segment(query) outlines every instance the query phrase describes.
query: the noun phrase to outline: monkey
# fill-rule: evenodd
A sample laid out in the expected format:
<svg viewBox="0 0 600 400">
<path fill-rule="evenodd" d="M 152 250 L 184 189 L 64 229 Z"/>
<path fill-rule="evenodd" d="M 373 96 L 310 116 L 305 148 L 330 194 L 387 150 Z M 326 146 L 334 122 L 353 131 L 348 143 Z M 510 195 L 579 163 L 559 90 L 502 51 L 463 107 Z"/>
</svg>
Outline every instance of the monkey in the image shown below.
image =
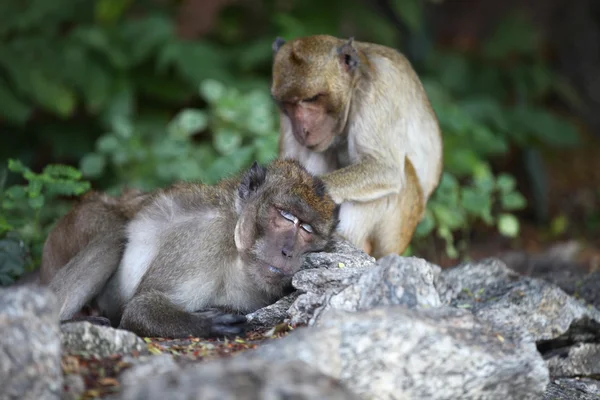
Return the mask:
<svg viewBox="0 0 600 400">
<path fill-rule="evenodd" d="M 90 271 L 88 280 L 78 273 L 72 280 L 64 273 L 61 281 L 56 280 L 63 268 L 50 280 L 58 292 L 75 293 L 61 309 L 60 320 L 69 321 L 75 308 L 89 300 L 113 326 L 131 331 L 141 336 L 158 337 L 215 337 L 241 334 L 246 328 L 245 314 L 276 301 L 290 285 L 293 274 L 299 270 L 306 254 L 325 249 L 332 239 L 338 223 L 339 209 L 329 194 L 323 180 L 309 173 L 297 160 L 276 160 L 264 167 L 254 162 L 251 167 L 236 176 L 222 180 L 215 185 L 181 182 L 145 195 L 129 221 L 115 220 L 118 233 L 113 241 L 118 250 L 106 248 L 103 240 L 100 249 L 87 245 L 83 256 L 69 260 L 75 271 L 98 269 L 96 273 Z M 92 257 L 102 249 L 108 260 Z M 78 264 L 72 261 L 76 259 L 94 261 Z M 89 294 L 75 288 L 82 284 Z M 113 263 L 118 257 L 117 268 Z"/>
<path fill-rule="evenodd" d="M 76 314 L 99 293 L 100 287 L 94 283 L 101 281 L 106 281 L 118 267 L 125 244 L 125 227 L 127 223 L 143 205 L 149 194 L 136 189 L 129 188 L 116 198 L 100 192 L 94 191 L 87 192 L 72 209 L 58 221 L 49 234 L 43 246 L 41 263 L 36 283 L 49 286 L 62 306 L 59 315 L 67 315 L 74 320 L 85 320 L 107 326 L 109 320 L 95 316 L 86 317 Z"/>
<path fill-rule="evenodd" d="M 322 179 L 335 202 L 341 205 L 338 233 L 355 245 L 376 258 L 392 253 L 402 254 L 409 244 L 416 227 L 424 215 L 426 203 L 438 184 L 442 173 L 442 137 L 437 118 L 421 82 L 408 60 L 397 50 L 380 45 L 338 38 L 326 35 L 317 35 L 286 41 L 278 37 L 273 43 L 273 56 L 271 94 L 278 107 L 280 120 L 279 158 L 295 158 L 311 172 Z"/>
</svg>

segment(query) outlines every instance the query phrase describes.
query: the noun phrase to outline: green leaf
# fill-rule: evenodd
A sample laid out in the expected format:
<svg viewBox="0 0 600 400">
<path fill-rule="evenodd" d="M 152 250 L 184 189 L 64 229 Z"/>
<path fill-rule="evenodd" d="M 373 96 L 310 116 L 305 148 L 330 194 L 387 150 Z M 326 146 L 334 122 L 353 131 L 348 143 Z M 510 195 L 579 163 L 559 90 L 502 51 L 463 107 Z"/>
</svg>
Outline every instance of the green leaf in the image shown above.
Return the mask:
<svg viewBox="0 0 600 400">
<path fill-rule="evenodd" d="M 25 166 L 20 160 L 13 159 L 9 159 L 8 164 L 8 169 L 13 172 L 17 173 L 21 173 L 30 172 L 30 169 Z"/>
<path fill-rule="evenodd" d="M 103 23 L 112 23 L 117 21 L 129 7 L 134 0 L 96 0 L 95 5 L 94 11 L 96 20 Z"/>
<path fill-rule="evenodd" d="M 519 210 L 525 207 L 527 203 L 525 198 L 518 192 L 512 192 L 510 193 L 506 193 L 501 196 L 501 202 L 503 210 L 510 211 Z"/>
<path fill-rule="evenodd" d="M 21 101 L 7 86 L 7 83 L 2 79 L 0 79 L 0 116 L 8 121 L 19 124 L 19 125 L 25 123 L 30 118 L 32 111 L 32 107 L 25 102 Z"/>
<path fill-rule="evenodd" d="M 434 204 L 431 209 L 435 217 L 438 222 L 438 226 L 448 228 L 446 229 L 455 230 L 461 228 L 466 222 L 464 215 L 459 209 L 447 207 L 443 205 L 439 204 Z"/>
<path fill-rule="evenodd" d="M 492 173 L 489 164 L 481 162 L 475 167 L 473 171 L 473 177 L 475 186 L 480 190 L 487 193 L 490 193 L 494 190 L 496 182 Z"/>
<path fill-rule="evenodd" d="M 28 199 L 28 203 L 31 208 L 35 210 L 42 208 L 44 204 L 45 200 L 44 196 L 40 196 L 36 197 Z"/>
<path fill-rule="evenodd" d="M 33 93 L 30 93 L 40 106 L 62 117 L 70 116 L 74 110 L 76 103 L 76 98 L 74 92 L 61 82 L 39 70 L 29 70 L 29 76 L 30 84 L 34 91 Z"/>
<path fill-rule="evenodd" d="M 90 153 L 84 156 L 80 162 L 80 168 L 84 176 L 92 178 L 96 178 L 102 175 L 106 166 L 106 160 L 104 156 L 100 154 Z"/>
<path fill-rule="evenodd" d="M 208 117 L 205 111 L 193 109 L 184 109 L 178 113 L 175 117 L 169 124 L 167 128 L 170 136 L 177 138 L 186 138 L 204 130 L 208 127 Z"/>
<path fill-rule="evenodd" d="M 395 12 L 406 24 L 410 30 L 414 32 L 419 30 L 422 28 L 423 20 L 423 5 L 421 0 L 393 0 L 389 2 L 391 7 Z"/>
<path fill-rule="evenodd" d="M 503 173 L 497 177 L 496 182 L 496 188 L 503 194 L 507 194 L 515 190 L 516 186 L 516 181 L 514 177 L 510 175 Z"/>
<path fill-rule="evenodd" d="M 538 50 L 540 43 L 540 35 L 535 26 L 520 13 L 513 13 L 504 18 L 498 25 L 490 38 L 486 43 L 484 47 L 484 53 L 488 58 L 497 59 L 505 57 L 512 53 L 528 55 Z"/>
<path fill-rule="evenodd" d="M 227 155 L 232 153 L 241 146 L 242 142 L 242 137 L 238 132 L 225 128 L 215 131 L 213 138 L 213 144 L 216 150 L 223 155 Z"/>
<path fill-rule="evenodd" d="M 517 236 L 520 228 L 518 219 L 514 215 L 510 214 L 501 214 L 498 218 L 498 228 L 500 233 L 505 236 L 509 237 L 513 237 L 513 238 Z"/>
<path fill-rule="evenodd" d="M 111 134 L 101 136 L 96 143 L 96 147 L 98 151 L 105 154 L 109 154 L 119 149 L 122 145 L 119 140 L 116 136 Z"/>
<path fill-rule="evenodd" d="M 472 188 L 464 188 L 461 192 L 461 204 L 464 209 L 468 212 L 474 215 L 479 216 L 489 215 L 491 211 L 491 197 L 490 193 L 485 192 Z"/>
<path fill-rule="evenodd" d="M 424 237 L 428 235 L 432 232 L 435 227 L 435 220 L 432 213 L 430 209 L 427 209 L 423 218 L 417 226 L 415 233 L 415 237 Z"/>
<path fill-rule="evenodd" d="M 230 81 L 231 77 L 226 66 L 226 60 L 221 49 L 214 45 L 203 42 L 182 42 L 170 42 L 164 45 L 158 55 L 157 64 L 159 71 L 165 71 L 169 66 L 174 66 L 180 77 L 184 79 L 189 83 L 193 85 L 197 85 L 208 79 L 214 79 L 222 81 Z"/>
<path fill-rule="evenodd" d="M 200 86 L 200 93 L 207 102 L 211 103 L 215 103 L 221 99 L 225 94 L 225 86 L 220 82 L 216 80 L 211 79 L 207 79 L 202 82 Z"/>
<path fill-rule="evenodd" d="M 5 190 L 5 194 L 9 199 L 17 201 L 21 201 L 26 199 L 27 195 L 25 187 L 17 185 L 15 185 L 10 187 Z"/>
</svg>

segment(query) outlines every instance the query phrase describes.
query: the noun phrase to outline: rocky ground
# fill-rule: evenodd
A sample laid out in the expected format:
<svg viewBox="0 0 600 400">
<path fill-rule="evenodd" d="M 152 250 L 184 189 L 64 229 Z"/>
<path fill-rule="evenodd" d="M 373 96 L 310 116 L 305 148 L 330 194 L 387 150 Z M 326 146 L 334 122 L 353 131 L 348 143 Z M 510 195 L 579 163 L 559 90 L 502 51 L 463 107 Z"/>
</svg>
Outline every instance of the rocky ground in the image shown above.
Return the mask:
<svg viewBox="0 0 600 400">
<path fill-rule="evenodd" d="M 597 399 L 600 395 L 600 316 L 600 273 L 573 268 L 574 245 L 568 243 L 536 256 L 514 253 L 443 269 L 422 259 L 390 255 L 377 261 L 341 241 L 327 252 L 311 255 L 292 283 L 297 291 L 273 305 L 249 315 L 254 330 L 245 337 L 226 340 L 140 338 L 126 331 L 80 323 L 58 325 L 55 299 L 47 290 L 33 286 L 0 290 L 1 317 L 0 372 L 2 398 L 28 399 L 55 398 L 168 399 L 257 399 L 261 398 L 404 399 Z"/>
</svg>

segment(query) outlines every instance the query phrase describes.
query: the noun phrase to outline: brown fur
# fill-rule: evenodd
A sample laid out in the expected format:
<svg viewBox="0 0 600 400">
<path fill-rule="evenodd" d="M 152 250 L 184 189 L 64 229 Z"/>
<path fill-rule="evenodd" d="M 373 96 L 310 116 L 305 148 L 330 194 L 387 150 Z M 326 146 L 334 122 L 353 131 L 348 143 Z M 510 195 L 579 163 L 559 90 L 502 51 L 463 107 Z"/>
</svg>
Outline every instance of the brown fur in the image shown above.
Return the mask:
<svg viewBox="0 0 600 400">
<path fill-rule="evenodd" d="M 279 156 L 296 158 L 310 171 L 321 176 L 336 203 L 341 204 L 339 232 L 356 245 L 378 258 L 390 253 L 402 253 L 408 245 L 416 227 L 424 213 L 426 202 L 438 184 L 442 169 L 442 141 L 437 119 L 419 79 L 406 58 L 396 50 L 380 45 L 336 38 L 331 36 L 317 35 L 288 41 L 278 40 L 273 45 L 274 53 L 272 95 L 280 108 L 281 134 L 279 146 Z"/>
<path fill-rule="evenodd" d="M 276 160 L 265 168 L 256 164 L 239 175 L 212 185 L 193 183 L 178 183 L 150 194 L 129 195 L 113 198 L 98 193 L 90 194 L 59 222 L 48 238 L 43 263 L 46 276 L 61 305 L 60 317 L 62 321 L 69 320 L 88 303 L 92 303 L 111 324 L 144 336 L 181 337 L 186 336 L 216 336 L 242 333 L 246 317 L 226 312 L 246 313 L 269 304 L 281 296 L 300 266 L 306 253 L 323 250 L 336 228 L 338 207 L 327 193 L 324 182 L 308 173 L 296 160 Z"/>
<path fill-rule="evenodd" d="M 63 267 L 78 253 L 82 250 L 94 239 L 102 235 L 110 234 L 127 223 L 141 207 L 147 195 L 137 190 L 127 189 L 120 197 L 112 197 L 103 193 L 91 191 L 82 196 L 74 208 L 59 220 L 48 236 L 44 245 L 40 270 L 40 283 L 47 284 L 54 277 L 59 269 Z"/>
</svg>

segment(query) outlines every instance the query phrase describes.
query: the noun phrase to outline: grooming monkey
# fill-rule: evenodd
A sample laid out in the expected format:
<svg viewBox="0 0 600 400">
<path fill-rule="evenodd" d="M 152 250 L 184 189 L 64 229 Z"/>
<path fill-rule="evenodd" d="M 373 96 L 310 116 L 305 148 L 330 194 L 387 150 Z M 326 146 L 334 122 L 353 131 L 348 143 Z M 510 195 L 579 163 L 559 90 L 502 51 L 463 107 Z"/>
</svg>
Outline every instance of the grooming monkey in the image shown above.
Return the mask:
<svg viewBox="0 0 600 400">
<path fill-rule="evenodd" d="M 273 44 L 274 57 L 271 93 L 280 110 L 280 158 L 295 158 L 311 172 L 322 178 L 336 203 L 341 205 L 338 233 L 376 258 L 392 253 L 402 253 L 408 245 L 416 227 L 424 213 L 426 203 L 439 182 L 442 169 L 442 140 L 437 118 L 431 107 L 421 82 L 407 59 L 396 50 L 379 45 L 335 38 L 331 36 L 319 35 L 287 41 L 277 38 Z"/>
<path fill-rule="evenodd" d="M 60 315 L 61 320 L 68 320 L 88 298 L 112 324 L 144 336 L 176 337 L 197 336 L 205 337 L 238 334 L 244 331 L 245 316 L 228 313 L 247 313 L 274 302 L 289 284 L 292 276 L 301 266 L 305 253 L 324 249 L 336 228 L 339 208 L 328 194 L 323 182 L 309 173 L 295 160 L 276 160 L 266 167 L 255 164 L 239 177 L 224 180 L 213 186 L 188 183 L 180 183 L 151 194 L 140 194 L 140 203 L 133 202 L 134 215 L 119 219 L 116 215 L 106 216 L 116 226 L 112 249 L 104 248 L 107 242 L 101 241 L 100 250 L 89 244 L 62 268 L 49 269 L 58 262 L 43 262 L 44 276 L 50 276 L 50 285 L 57 293 L 75 293 L 64 297 Z M 74 271 L 88 271 L 89 277 L 70 279 L 65 271 L 69 264 Z M 45 245 L 55 253 L 63 254 L 56 236 Z M 76 228 L 68 214 L 64 223 Z M 85 285 L 85 292 L 76 288 L 80 284 Z M 102 250 L 106 258 L 96 257 Z"/>
</svg>

